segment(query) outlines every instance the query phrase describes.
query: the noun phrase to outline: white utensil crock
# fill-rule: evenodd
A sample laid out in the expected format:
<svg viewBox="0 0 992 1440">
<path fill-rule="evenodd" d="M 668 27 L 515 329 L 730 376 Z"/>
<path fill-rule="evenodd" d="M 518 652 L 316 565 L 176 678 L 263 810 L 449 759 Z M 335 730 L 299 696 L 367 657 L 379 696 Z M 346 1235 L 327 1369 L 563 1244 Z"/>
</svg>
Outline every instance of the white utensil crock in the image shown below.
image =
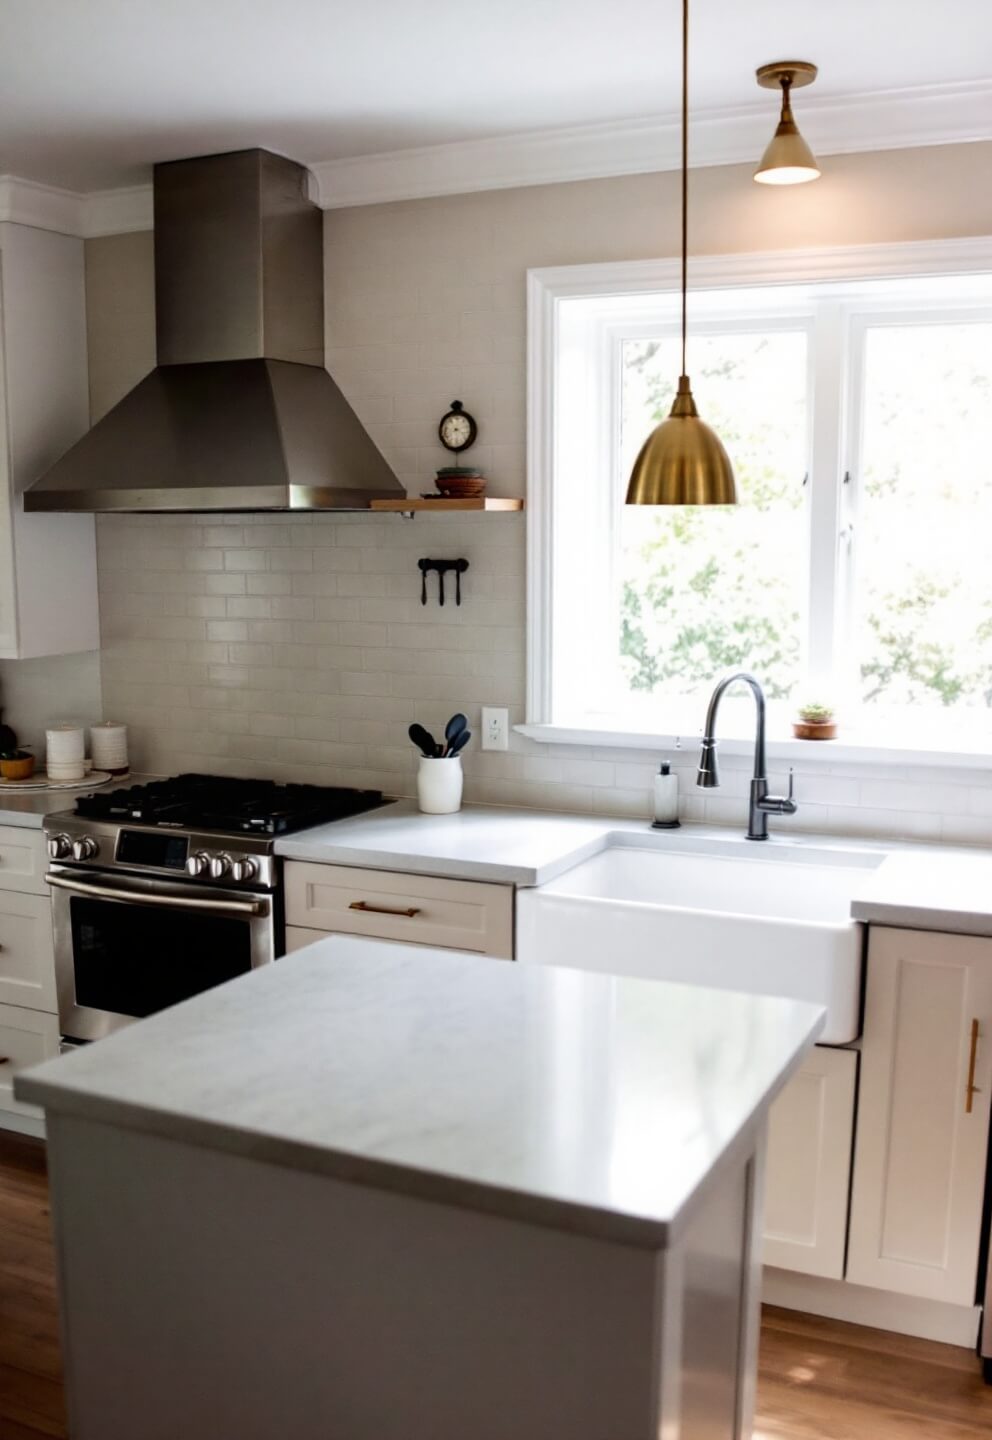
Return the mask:
<svg viewBox="0 0 992 1440">
<path fill-rule="evenodd" d="M 421 758 L 417 778 L 418 801 L 421 812 L 429 814 L 448 814 L 457 812 L 461 806 L 463 787 L 463 774 L 460 755 L 452 758 Z"/>
</svg>

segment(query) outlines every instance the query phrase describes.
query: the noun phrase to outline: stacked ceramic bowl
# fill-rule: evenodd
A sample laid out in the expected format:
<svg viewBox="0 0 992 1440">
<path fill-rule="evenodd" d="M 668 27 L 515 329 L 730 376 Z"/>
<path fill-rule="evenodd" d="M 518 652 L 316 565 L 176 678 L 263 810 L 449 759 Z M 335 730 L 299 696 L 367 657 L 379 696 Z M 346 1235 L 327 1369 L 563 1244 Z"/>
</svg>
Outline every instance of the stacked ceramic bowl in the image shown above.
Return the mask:
<svg viewBox="0 0 992 1440">
<path fill-rule="evenodd" d="M 46 767 L 49 779 L 57 781 L 69 781 L 82 779 L 86 773 L 85 758 L 85 736 L 83 726 L 68 723 L 62 723 L 46 730 Z"/>
</svg>

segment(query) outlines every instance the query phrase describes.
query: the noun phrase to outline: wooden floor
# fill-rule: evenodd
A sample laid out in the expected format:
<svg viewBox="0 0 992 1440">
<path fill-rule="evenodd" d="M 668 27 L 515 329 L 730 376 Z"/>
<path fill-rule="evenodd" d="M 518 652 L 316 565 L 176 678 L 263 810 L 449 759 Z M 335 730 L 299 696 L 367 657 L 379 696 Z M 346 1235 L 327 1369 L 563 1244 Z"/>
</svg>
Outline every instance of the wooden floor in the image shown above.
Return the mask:
<svg viewBox="0 0 992 1440">
<path fill-rule="evenodd" d="M 983 1386 L 978 1359 L 965 1350 L 770 1308 L 764 1313 L 755 1440 L 989 1440 L 992 1435 L 992 1387 Z M 7 1440 L 66 1436 L 61 1381 L 52 1252 L 43 1146 L 0 1131 L 0 1438 Z"/>
</svg>

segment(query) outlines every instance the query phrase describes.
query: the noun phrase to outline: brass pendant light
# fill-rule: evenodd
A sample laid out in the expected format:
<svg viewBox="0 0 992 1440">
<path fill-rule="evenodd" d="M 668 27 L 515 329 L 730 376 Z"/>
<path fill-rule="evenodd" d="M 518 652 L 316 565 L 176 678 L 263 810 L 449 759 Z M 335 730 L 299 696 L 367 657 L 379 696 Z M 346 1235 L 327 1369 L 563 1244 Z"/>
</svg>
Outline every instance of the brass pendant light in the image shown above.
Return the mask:
<svg viewBox="0 0 992 1440">
<path fill-rule="evenodd" d="M 688 145 L 688 0 L 683 0 L 682 90 L 681 265 L 681 371 L 678 390 L 668 418 L 659 424 L 647 438 L 634 464 L 627 489 L 626 503 L 642 505 L 724 505 L 738 502 L 732 464 L 718 436 L 699 418 L 686 371 Z"/>
<path fill-rule="evenodd" d="M 755 181 L 763 184 L 786 185 L 805 183 L 817 179 L 821 173 L 813 153 L 799 131 L 791 109 L 791 89 L 811 84 L 817 76 L 817 67 L 809 61 L 781 61 L 761 66 L 756 73 L 757 83 L 764 88 L 782 89 L 782 104 L 779 124 L 753 176 Z"/>
</svg>

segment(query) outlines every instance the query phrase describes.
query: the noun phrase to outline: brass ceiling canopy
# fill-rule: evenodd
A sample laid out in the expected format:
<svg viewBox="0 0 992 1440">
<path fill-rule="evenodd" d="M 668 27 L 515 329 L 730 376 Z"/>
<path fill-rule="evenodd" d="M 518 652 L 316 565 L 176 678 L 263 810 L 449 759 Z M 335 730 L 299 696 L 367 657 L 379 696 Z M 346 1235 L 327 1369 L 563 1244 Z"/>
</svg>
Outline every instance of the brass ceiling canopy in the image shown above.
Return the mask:
<svg viewBox="0 0 992 1440">
<path fill-rule="evenodd" d="M 812 84 L 818 72 L 814 63 L 803 61 L 779 61 L 762 66 L 756 72 L 757 83 L 764 88 L 781 89 L 782 104 L 779 124 L 753 176 L 754 180 L 762 184 L 783 185 L 806 183 L 818 178 L 821 172 L 814 156 L 795 123 L 790 100 L 791 90 Z"/>
<path fill-rule="evenodd" d="M 737 496 L 732 464 L 718 436 L 699 417 L 686 371 L 688 144 L 688 0 L 683 0 L 682 71 L 681 241 L 681 371 L 677 392 L 668 418 L 654 429 L 642 446 L 632 469 L 626 496 L 626 504 L 651 505 L 686 505 L 735 504 Z"/>
</svg>

